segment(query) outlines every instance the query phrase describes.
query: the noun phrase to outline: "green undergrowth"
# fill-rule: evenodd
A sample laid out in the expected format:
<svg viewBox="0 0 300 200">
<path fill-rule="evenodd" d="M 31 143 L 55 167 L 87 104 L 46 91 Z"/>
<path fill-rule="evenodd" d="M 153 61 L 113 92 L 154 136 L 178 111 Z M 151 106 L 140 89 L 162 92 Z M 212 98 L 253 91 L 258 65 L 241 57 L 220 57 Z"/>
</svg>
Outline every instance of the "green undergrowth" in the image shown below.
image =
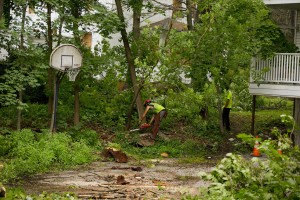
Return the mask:
<svg viewBox="0 0 300 200">
<path fill-rule="evenodd" d="M 93 131 L 86 131 L 82 132 L 80 138 L 78 134 L 73 133 L 73 138 L 70 134 L 64 133 L 58 133 L 52 134 L 46 131 L 41 133 L 36 133 L 26 129 L 19 131 L 15 131 L 4 135 L 0 135 L 0 158 L 3 162 L 3 168 L 0 172 L 0 177 L 3 183 L 20 179 L 25 176 L 33 175 L 39 173 L 43 173 L 55 169 L 66 169 L 78 165 L 90 163 L 96 159 L 95 153 L 100 147 L 98 143 L 91 140 L 97 136 L 97 133 Z"/>
<path fill-rule="evenodd" d="M 176 139 L 168 140 L 158 137 L 157 138 L 153 146 L 143 147 L 137 145 L 137 138 L 131 137 L 130 139 L 124 140 L 125 135 L 121 133 L 116 135 L 114 142 L 119 145 L 113 145 L 115 148 L 120 149 L 127 153 L 127 154 L 135 159 L 139 160 L 148 159 L 161 158 L 161 153 L 167 153 L 170 158 L 190 157 L 194 157 L 198 159 L 205 155 L 205 151 L 204 146 L 195 140 L 187 139 L 184 141 Z"/>
<path fill-rule="evenodd" d="M 22 190 L 24 189 L 16 188 L 9 188 L 7 191 L 6 198 L 2 198 L 4 199 L 19 200 L 46 200 L 44 199 L 51 200 L 75 200 L 79 199 L 74 194 L 70 193 L 60 194 L 52 193 L 48 193 L 44 192 L 40 194 L 37 195 L 33 194 L 27 194 Z M 0 199 L 2 199 L 1 196 Z"/>
<path fill-rule="evenodd" d="M 300 190 L 299 186 L 300 182 L 300 169 L 299 165 L 300 159 L 299 155 L 300 151 L 298 146 L 294 146 L 289 135 L 290 133 L 288 128 L 286 132 L 282 131 L 275 127 L 271 132 L 275 137 L 275 139 L 270 138 L 266 139 L 259 138 L 259 144 L 257 147 L 261 153 L 261 157 L 255 157 L 249 158 L 239 154 L 228 153 L 216 166 L 211 172 L 200 172 L 199 175 L 202 180 L 209 181 L 210 185 L 207 187 L 200 189 L 199 195 L 195 196 L 190 195 L 182 198 L 186 200 L 196 200 L 200 199 L 213 200 L 218 199 L 222 200 L 237 199 L 253 199 L 257 200 L 264 199 L 277 200 L 281 199 L 292 200 L 300 199 Z M 247 134 L 239 134 L 238 137 L 250 145 L 253 146 L 258 139 L 251 135 Z M 281 115 L 281 122 L 291 129 L 294 125 L 294 121 L 292 117 L 287 115 Z M 282 149 L 282 154 L 277 150 Z"/>
<path fill-rule="evenodd" d="M 280 116 L 284 114 L 288 115 L 292 115 L 292 110 L 258 110 L 255 112 L 254 125 L 254 130 L 256 134 L 268 134 L 272 131 L 270 130 L 274 127 L 283 128 L 286 126 L 281 122 L 281 120 Z M 252 112 L 244 112 L 234 111 L 230 114 L 232 129 L 232 131 L 236 133 L 250 133 L 251 131 L 252 116 Z"/>
</svg>

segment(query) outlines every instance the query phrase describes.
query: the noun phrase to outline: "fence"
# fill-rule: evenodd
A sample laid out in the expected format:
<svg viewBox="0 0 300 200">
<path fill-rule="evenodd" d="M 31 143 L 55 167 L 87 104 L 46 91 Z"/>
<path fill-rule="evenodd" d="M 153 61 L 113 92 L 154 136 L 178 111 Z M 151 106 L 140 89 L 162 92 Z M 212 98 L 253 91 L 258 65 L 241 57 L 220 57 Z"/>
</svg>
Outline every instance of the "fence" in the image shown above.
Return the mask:
<svg viewBox="0 0 300 200">
<path fill-rule="evenodd" d="M 251 78 L 250 82 L 258 81 L 264 83 L 300 83 L 300 53 L 278 53 L 273 57 L 265 60 L 258 58 L 253 58 L 251 64 Z"/>
</svg>

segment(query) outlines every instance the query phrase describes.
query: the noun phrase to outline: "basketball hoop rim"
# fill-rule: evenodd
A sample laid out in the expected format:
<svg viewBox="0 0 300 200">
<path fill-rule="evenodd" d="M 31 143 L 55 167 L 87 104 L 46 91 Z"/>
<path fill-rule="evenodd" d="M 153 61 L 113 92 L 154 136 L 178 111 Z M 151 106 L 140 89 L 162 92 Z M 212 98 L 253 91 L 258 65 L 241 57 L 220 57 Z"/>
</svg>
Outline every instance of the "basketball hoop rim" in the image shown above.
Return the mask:
<svg viewBox="0 0 300 200">
<path fill-rule="evenodd" d="M 66 72 L 69 78 L 69 81 L 75 81 L 78 74 L 79 74 L 80 70 L 80 68 L 68 68 L 68 70 L 65 69 L 65 74 Z"/>
</svg>

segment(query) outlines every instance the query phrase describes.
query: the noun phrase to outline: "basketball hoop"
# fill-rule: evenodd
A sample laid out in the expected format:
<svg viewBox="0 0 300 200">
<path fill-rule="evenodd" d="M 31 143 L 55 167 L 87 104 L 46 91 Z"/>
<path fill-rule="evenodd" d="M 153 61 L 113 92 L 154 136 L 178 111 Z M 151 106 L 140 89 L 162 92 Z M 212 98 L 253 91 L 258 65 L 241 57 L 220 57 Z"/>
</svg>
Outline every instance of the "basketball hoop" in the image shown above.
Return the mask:
<svg viewBox="0 0 300 200">
<path fill-rule="evenodd" d="M 79 68 L 71 68 L 67 69 L 66 67 L 66 72 L 69 78 L 69 81 L 73 81 L 74 82 L 80 70 Z"/>
<path fill-rule="evenodd" d="M 75 46 L 71 44 L 62 44 L 54 49 L 51 54 L 49 62 L 50 66 L 58 71 L 58 73 L 56 73 L 56 78 L 54 90 L 55 92 L 53 98 L 54 98 L 53 105 L 53 111 L 51 121 L 51 132 L 55 132 L 56 128 L 56 113 L 58 101 L 59 86 L 66 72 L 68 74 L 69 80 L 74 82 L 80 70 L 80 68 L 82 64 L 82 54 L 80 50 Z"/>
<path fill-rule="evenodd" d="M 69 81 L 75 81 L 76 78 L 80 70 L 80 68 L 82 64 L 82 55 L 79 49 L 75 46 L 71 44 L 64 44 L 59 46 L 53 50 L 50 56 L 50 66 L 55 69 L 59 71 L 67 74 L 69 78 Z"/>
</svg>

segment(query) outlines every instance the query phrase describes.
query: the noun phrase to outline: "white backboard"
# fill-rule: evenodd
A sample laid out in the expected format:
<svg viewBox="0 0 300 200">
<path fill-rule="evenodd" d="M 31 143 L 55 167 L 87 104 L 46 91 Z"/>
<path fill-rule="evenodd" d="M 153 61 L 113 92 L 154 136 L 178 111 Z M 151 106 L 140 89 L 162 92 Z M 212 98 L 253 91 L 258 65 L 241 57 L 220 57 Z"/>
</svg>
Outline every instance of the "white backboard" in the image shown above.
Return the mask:
<svg viewBox="0 0 300 200">
<path fill-rule="evenodd" d="M 64 71 L 69 68 L 73 69 L 78 68 L 80 68 L 82 64 L 82 55 L 80 50 L 75 46 L 71 44 L 62 44 L 53 50 L 50 56 L 50 66 L 55 69 L 62 71 Z"/>
</svg>

